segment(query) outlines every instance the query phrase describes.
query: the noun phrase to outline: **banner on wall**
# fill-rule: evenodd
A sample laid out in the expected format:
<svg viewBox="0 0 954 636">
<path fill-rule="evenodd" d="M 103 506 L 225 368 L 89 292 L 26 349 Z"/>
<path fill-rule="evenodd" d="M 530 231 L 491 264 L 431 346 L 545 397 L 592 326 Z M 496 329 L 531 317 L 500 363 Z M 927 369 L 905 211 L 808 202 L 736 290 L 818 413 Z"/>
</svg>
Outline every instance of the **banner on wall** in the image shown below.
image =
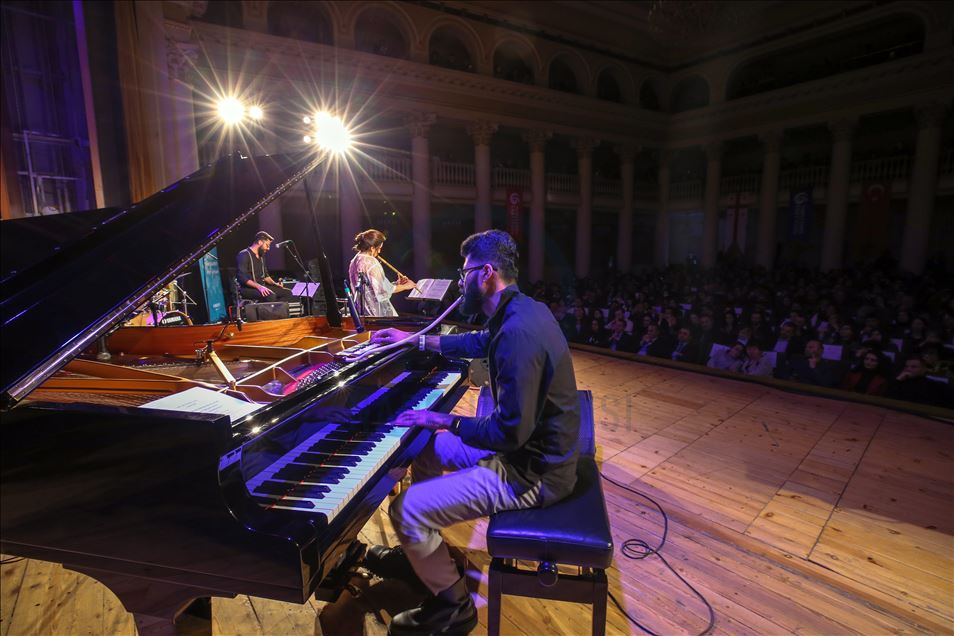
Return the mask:
<svg viewBox="0 0 954 636">
<path fill-rule="evenodd" d="M 857 246 L 859 252 L 854 257 L 865 260 L 877 258 L 888 246 L 890 223 L 890 182 L 874 182 L 864 184 L 862 188 L 862 195 L 860 209 L 860 223 Z"/>
<path fill-rule="evenodd" d="M 725 229 L 723 237 L 722 251 L 728 252 L 734 244 L 740 252 L 745 252 L 746 246 L 748 215 L 747 201 L 750 197 L 737 194 L 734 203 L 726 210 Z"/>
<path fill-rule="evenodd" d="M 814 220 L 813 186 L 808 186 L 792 190 L 790 197 L 789 211 L 790 215 L 790 230 L 789 235 L 792 240 L 806 240 L 810 238 Z"/>
<path fill-rule="evenodd" d="M 208 310 L 210 324 L 226 318 L 227 313 L 217 252 L 217 248 L 214 247 L 200 259 L 200 272 L 203 290 Z"/>
<path fill-rule="evenodd" d="M 515 241 L 519 242 L 521 238 L 522 208 L 523 206 L 522 197 L 522 190 L 515 188 L 508 188 L 506 195 L 507 207 L 508 231 Z"/>
</svg>

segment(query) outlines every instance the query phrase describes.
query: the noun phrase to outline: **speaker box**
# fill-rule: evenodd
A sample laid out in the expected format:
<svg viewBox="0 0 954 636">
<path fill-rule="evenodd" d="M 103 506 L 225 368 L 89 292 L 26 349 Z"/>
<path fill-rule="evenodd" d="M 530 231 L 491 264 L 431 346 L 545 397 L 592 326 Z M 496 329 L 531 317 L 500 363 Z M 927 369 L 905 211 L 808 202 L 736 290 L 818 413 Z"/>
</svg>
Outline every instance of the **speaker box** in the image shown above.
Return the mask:
<svg viewBox="0 0 954 636">
<path fill-rule="evenodd" d="M 289 317 L 288 303 L 284 302 L 264 302 L 260 303 L 251 303 L 244 305 L 245 321 L 252 322 L 266 320 L 284 319 Z"/>
</svg>

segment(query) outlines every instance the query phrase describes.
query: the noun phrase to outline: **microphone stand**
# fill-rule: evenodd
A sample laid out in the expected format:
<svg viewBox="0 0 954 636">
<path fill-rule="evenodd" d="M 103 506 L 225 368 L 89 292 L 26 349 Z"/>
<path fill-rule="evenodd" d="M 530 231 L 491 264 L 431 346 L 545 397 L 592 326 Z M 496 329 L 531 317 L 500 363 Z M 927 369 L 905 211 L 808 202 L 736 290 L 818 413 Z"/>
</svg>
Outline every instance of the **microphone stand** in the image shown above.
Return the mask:
<svg viewBox="0 0 954 636">
<path fill-rule="evenodd" d="M 298 252 L 296 244 L 293 240 L 290 240 L 283 246 L 303 272 L 307 283 L 317 284 L 317 282 L 313 278 L 308 269 L 304 264 Z M 312 308 L 312 296 L 307 296 L 307 315 L 313 315 Z"/>
</svg>

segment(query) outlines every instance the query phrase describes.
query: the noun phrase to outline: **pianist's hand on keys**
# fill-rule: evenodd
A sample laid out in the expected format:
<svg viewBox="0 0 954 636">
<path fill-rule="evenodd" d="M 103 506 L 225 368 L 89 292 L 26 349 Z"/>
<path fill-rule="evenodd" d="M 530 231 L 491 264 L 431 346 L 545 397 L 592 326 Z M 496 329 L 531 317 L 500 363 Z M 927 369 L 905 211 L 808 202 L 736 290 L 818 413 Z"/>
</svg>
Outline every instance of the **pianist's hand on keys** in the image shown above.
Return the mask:
<svg viewBox="0 0 954 636">
<path fill-rule="evenodd" d="M 424 410 L 407 410 L 400 414 L 391 424 L 401 427 L 408 427 L 417 426 L 432 430 L 440 430 L 448 428 L 453 421 L 454 415 L 437 412 Z"/>
</svg>

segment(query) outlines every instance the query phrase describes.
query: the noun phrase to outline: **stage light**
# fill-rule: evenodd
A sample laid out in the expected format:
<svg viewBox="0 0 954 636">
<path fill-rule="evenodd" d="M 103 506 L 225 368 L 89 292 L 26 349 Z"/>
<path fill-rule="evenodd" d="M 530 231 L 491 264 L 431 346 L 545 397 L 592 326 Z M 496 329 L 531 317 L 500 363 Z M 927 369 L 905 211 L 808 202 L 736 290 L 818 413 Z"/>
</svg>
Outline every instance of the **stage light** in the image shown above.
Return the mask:
<svg viewBox="0 0 954 636">
<path fill-rule="evenodd" d="M 315 115 L 315 133 L 314 138 L 316 143 L 323 149 L 336 154 L 340 154 L 346 152 L 351 146 L 351 135 L 347 128 L 340 118 L 334 116 L 326 112 L 322 112 Z"/>
<path fill-rule="evenodd" d="M 253 104 L 248 110 L 249 117 L 253 120 L 258 121 L 262 120 L 264 116 L 263 109 L 259 106 Z"/>
<path fill-rule="evenodd" d="M 227 125 L 233 125 L 241 122 L 245 115 L 245 107 L 239 100 L 233 97 L 228 97 L 220 100 L 217 104 L 217 112 L 220 119 Z"/>
<path fill-rule="evenodd" d="M 309 135 L 304 135 L 303 137 L 303 141 L 306 143 L 311 143 L 312 141 L 312 137 Z"/>
<path fill-rule="evenodd" d="M 310 124 L 312 120 L 311 117 L 310 117 L 306 115 L 306 116 L 303 117 L 303 123 L 306 124 Z"/>
</svg>

